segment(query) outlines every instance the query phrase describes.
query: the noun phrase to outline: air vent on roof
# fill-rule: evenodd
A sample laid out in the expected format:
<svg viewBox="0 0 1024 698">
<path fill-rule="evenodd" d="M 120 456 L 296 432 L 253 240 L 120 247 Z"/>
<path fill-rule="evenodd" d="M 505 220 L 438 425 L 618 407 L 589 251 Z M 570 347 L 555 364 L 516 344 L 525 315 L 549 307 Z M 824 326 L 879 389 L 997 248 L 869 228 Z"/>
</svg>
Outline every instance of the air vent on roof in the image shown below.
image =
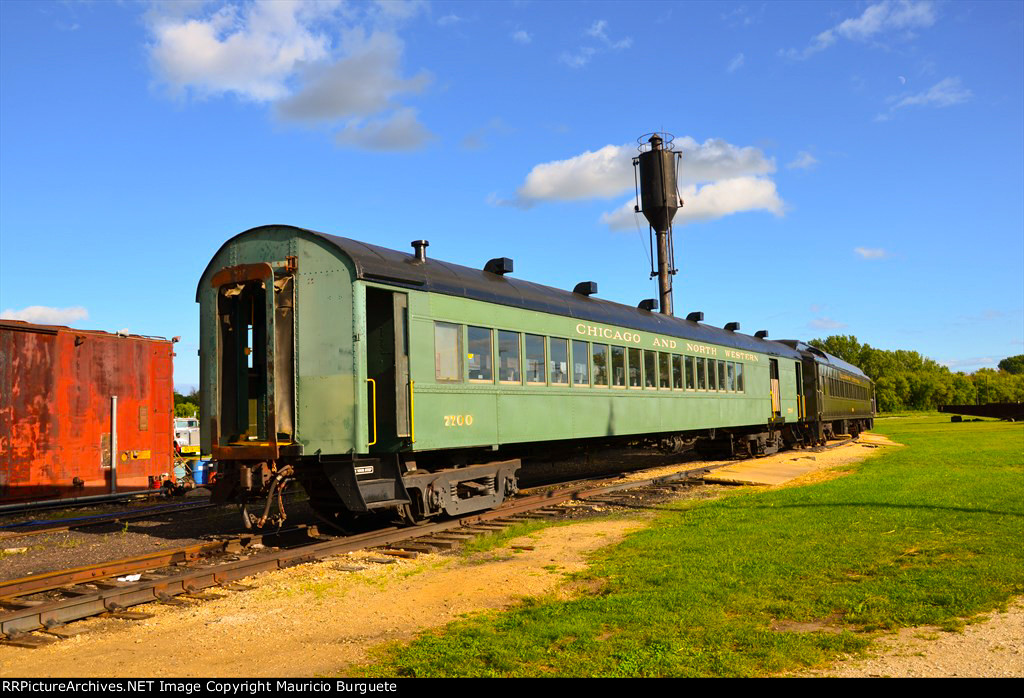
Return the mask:
<svg viewBox="0 0 1024 698">
<path fill-rule="evenodd" d="M 640 309 L 648 311 L 653 311 L 657 310 L 658 306 L 658 301 L 655 299 L 645 299 L 640 302 L 637 307 Z"/>
<path fill-rule="evenodd" d="M 695 311 L 688 314 L 686 318 L 687 321 L 700 322 L 704 320 L 704 313 L 700 311 Z"/>
<path fill-rule="evenodd" d="M 411 244 L 415 251 L 415 261 L 421 263 L 426 261 L 426 253 L 425 251 L 429 244 L 428 240 L 415 240 Z"/>
<path fill-rule="evenodd" d="M 740 322 L 730 322 L 725 325 L 724 328 L 726 331 L 735 332 L 740 329 Z"/>
<path fill-rule="evenodd" d="M 575 287 L 573 291 L 574 293 L 587 296 L 594 295 L 598 292 L 598 287 L 596 282 L 591 281 L 579 282 Z"/>
<path fill-rule="evenodd" d="M 768 336 L 768 331 L 766 330 L 760 330 L 755 333 L 755 337 L 761 339 L 766 339 Z"/>
<path fill-rule="evenodd" d="M 514 264 L 512 259 L 505 257 L 491 259 L 487 262 L 484 268 L 484 271 L 500 275 L 514 272 Z"/>
</svg>

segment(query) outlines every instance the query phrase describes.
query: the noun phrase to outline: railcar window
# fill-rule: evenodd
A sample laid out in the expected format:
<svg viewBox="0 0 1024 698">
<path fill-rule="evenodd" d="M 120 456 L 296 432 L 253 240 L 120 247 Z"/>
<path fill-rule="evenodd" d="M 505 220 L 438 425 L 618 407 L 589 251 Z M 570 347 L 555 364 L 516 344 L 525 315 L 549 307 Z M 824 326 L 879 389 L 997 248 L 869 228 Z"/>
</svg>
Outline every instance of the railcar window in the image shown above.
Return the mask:
<svg viewBox="0 0 1024 698">
<path fill-rule="evenodd" d="M 727 362 L 727 389 L 731 392 L 736 392 L 735 373 L 735 368 L 736 364 L 733 362 Z"/>
<path fill-rule="evenodd" d="M 670 389 L 672 388 L 671 381 L 672 373 L 670 367 L 670 363 L 669 354 L 663 353 L 659 353 L 658 357 L 659 365 L 659 380 L 658 384 L 659 388 Z"/>
<path fill-rule="evenodd" d="M 529 384 L 546 384 L 545 373 L 545 340 L 544 336 L 525 334 L 525 350 L 524 352 L 526 364 L 525 370 L 526 382 Z"/>
<path fill-rule="evenodd" d="M 696 372 L 697 384 L 697 389 L 702 391 L 707 390 L 706 371 L 706 366 L 707 360 L 701 356 L 696 359 L 697 374 Z"/>
<path fill-rule="evenodd" d="M 626 383 L 625 354 L 625 350 L 623 347 L 611 346 L 612 366 L 612 385 L 616 387 L 624 387 Z"/>
<path fill-rule="evenodd" d="M 721 392 L 726 390 L 726 362 L 722 361 L 718 361 L 718 388 Z"/>
<path fill-rule="evenodd" d="M 642 350 L 637 348 L 628 348 L 628 369 L 629 387 L 633 387 L 638 388 L 642 387 Z"/>
<path fill-rule="evenodd" d="M 737 363 L 736 366 L 736 376 L 737 392 L 745 392 L 744 385 L 743 371 L 744 367 L 743 364 Z"/>
<path fill-rule="evenodd" d="M 589 386 L 589 362 L 590 360 L 587 342 L 574 340 L 572 344 L 573 382 L 576 385 Z"/>
<path fill-rule="evenodd" d="M 673 365 L 673 385 L 675 389 L 681 389 L 687 387 L 692 389 L 692 385 L 684 385 L 684 374 L 688 383 L 692 383 L 693 373 L 689 358 L 679 355 L 672 355 Z"/>
<path fill-rule="evenodd" d="M 462 368 L 461 364 L 462 348 L 462 326 L 443 322 L 435 322 L 435 378 L 439 381 L 458 382 L 462 380 Z"/>
<path fill-rule="evenodd" d="M 695 357 L 688 356 L 682 357 L 685 362 L 685 388 L 688 390 L 694 390 L 696 386 L 695 369 L 696 361 Z"/>
<path fill-rule="evenodd" d="M 520 334 L 516 332 L 498 330 L 499 363 L 499 381 L 505 383 L 521 383 L 520 340 Z"/>
<path fill-rule="evenodd" d="M 608 345 L 592 344 L 594 386 L 608 386 L 609 382 L 608 367 Z"/>
<path fill-rule="evenodd" d="M 568 384 L 569 380 L 568 345 L 568 339 L 549 338 L 549 356 L 550 380 L 552 384 Z"/>
<path fill-rule="evenodd" d="M 708 382 L 707 389 L 710 391 L 717 391 L 717 360 L 711 359 L 707 359 L 707 366 Z"/>
<path fill-rule="evenodd" d="M 644 388 L 655 388 L 657 384 L 656 354 L 652 351 L 644 351 Z"/>
<path fill-rule="evenodd" d="M 468 331 L 468 352 L 467 356 L 470 381 L 493 382 L 493 333 L 491 329 L 469 326 Z"/>
</svg>

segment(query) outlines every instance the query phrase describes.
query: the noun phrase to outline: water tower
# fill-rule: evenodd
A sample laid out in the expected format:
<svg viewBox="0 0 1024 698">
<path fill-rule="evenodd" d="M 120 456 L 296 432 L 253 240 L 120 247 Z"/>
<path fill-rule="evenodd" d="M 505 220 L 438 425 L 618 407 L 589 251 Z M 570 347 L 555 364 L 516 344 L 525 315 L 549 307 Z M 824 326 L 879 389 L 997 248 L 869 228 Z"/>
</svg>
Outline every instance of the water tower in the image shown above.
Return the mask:
<svg viewBox="0 0 1024 698">
<path fill-rule="evenodd" d="M 651 233 L 656 240 L 657 254 L 657 270 L 652 268 L 651 277 L 658 276 L 660 309 L 663 314 L 673 315 L 672 278 L 677 272 L 674 262 L 674 248 L 672 234 L 672 220 L 676 212 L 682 205 L 677 186 L 677 161 L 681 153 L 672 149 L 673 135 L 665 133 L 651 133 L 638 138 L 640 155 L 633 159 L 634 168 L 638 170 L 638 184 L 636 212 L 642 212 L 648 221 Z"/>
</svg>

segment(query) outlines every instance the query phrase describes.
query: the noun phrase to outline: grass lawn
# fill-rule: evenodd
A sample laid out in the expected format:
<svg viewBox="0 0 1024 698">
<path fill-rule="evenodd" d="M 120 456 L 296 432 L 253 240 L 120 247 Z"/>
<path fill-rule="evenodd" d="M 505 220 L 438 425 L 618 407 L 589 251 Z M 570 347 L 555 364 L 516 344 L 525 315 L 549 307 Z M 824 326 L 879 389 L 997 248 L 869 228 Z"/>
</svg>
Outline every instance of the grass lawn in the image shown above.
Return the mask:
<svg viewBox="0 0 1024 698">
<path fill-rule="evenodd" d="M 411 676 L 756 676 L 820 665 L 841 653 L 865 649 L 874 630 L 931 623 L 955 630 L 966 617 L 1001 606 L 1024 589 L 1024 425 L 990 421 L 954 423 L 945 415 L 879 419 L 875 430 L 902 444 L 854 467 L 854 474 L 813 485 L 768 491 L 747 489 L 715 501 L 684 502 L 658 514 L 652 526 L 601 552 L 579 580 L 598 591 L 570 602 L 536 598 L 511 611 L 481 615 L 423 636 L 409 646 L 389 648 L 365 674 Z M 773 631 L 772 622 L 826 620 L 845 628 L 841 633 Z"/>
</svg>

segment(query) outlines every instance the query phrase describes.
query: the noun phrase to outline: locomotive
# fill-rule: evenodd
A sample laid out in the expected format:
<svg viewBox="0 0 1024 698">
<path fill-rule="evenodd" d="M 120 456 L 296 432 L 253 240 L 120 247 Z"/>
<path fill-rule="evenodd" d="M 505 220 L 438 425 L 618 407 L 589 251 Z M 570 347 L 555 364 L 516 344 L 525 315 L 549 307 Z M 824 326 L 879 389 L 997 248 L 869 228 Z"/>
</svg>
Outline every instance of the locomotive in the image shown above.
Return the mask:
<svg viewBox="0 0 1024 698">
<path fill-rule="evenodd" d="M 477 270 L 427 257 L 425 241 L 415 241 L 411 254 L 284 224 L 252 228 L 228 240 L 213 257 L 199 281 L 202 452 L 212 453 L 220 471 L 213 497 L 243 501 L 266 497 L 262 516 L 247 513 L 247 523 L 261 525 L 284 516 L 269 516 L 272 500 L 292 478 L 303 485 L 316 512 L 335 523 L 370 513 L 389 513 L 413 523 L 440 514 L 455 515 L 494 507 L 517 491 L 518 475 L 532 453 L 579 448 L 656 443 L 667 449 L 712 448 L 730 454 L 764 455 L 782 448 L 814 445 L 837 433 L 856 434 L 872 426 L 875 410 L 873 383 L 860 369 L 803 342 L 742 334 L 736 322 L 720 328 L 704 323 L 701 312 L 682 318 L 655 312 L 651 301 L 633 307 L 600 299 L 594 282 L 581 282 L 570 292 L 514 278 L 512 259 L 496 257 Z"/>
</svg>

